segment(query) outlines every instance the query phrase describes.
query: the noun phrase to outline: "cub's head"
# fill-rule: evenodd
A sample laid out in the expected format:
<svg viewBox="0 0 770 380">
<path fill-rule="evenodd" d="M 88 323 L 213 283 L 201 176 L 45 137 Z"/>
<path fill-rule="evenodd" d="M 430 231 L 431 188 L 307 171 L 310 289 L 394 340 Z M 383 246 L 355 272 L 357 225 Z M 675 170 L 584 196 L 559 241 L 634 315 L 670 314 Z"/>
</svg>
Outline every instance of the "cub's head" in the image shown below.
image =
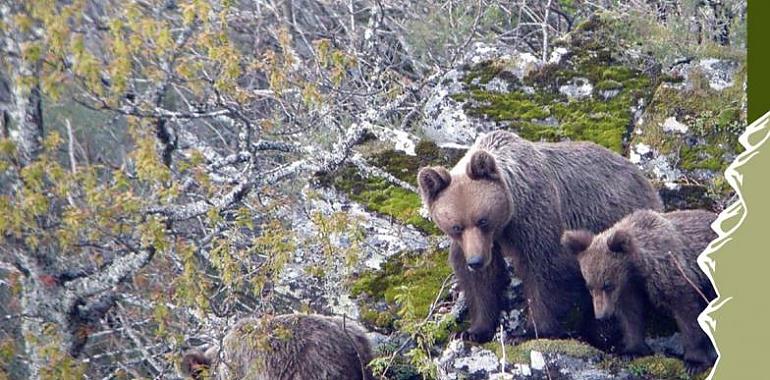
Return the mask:
<svg viewBox="0 0 770 380">
<path fill-rule="evenodd" d="M 577 256 L 581 271 L 593 299 L 595 318 L 600 319 L 610 318 L 615 314 L 621 293 L 631 280 L 631 266 L 629 258 L 636 250 L 633 236 L 624 229 L 615 228 L 595 236 L 591 232 L 583 230 L 566 231 L 562 237 L 562 244 L 566 250 Z"/>
<path fill-rule="evenodd" d="M 424 203 L 430 211 L 432 219 L 440 229 L 461 246 L 468 267 L 472 270 L 482 269 L 491 262 L 493 245 L 496 237 L 508 223 L 512 214 L 512 207 L 509 194 L 503 181 L 502 174 L 493 156 L 484 151 L 476 151 L 471 155 L 464 172 L 452 174 L 443 167 L 430 167 L 421 169 L 418 175 L 419 190 Z"/>
<path fill-rule="evenodd" d="M 180 370 L 184 376 L 195 380 L 208 379 L 210 376 L 209 372 L 211 364 L 211 359 L 205 353 L 195 350 L 193 350 L 185 354 L 180 365 Z"/>
</svg>

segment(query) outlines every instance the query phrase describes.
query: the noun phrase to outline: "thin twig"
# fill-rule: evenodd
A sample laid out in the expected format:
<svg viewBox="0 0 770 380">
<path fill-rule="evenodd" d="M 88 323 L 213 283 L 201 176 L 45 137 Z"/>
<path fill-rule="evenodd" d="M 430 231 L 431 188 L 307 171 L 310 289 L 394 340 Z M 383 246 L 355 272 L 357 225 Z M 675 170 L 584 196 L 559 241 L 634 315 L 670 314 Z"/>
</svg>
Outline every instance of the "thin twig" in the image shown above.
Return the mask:
<svg viewBox="0 0 770 380">
<path fill-rule="evenodd" d="M 504 340 L 505 338 L 504 324 L 502 322 L 500 325 L 500 339 L 502 355 L 502 368 L 501 370 L 502 374 L 505 374 L 506 355 L 505 346 Z"/>
<path fill-rule="evenodd" d="M 549 380 L 551 380 L 551 377 L 549 368 L 544 352 L 543 355 L 543 363 L 544 361 L 546 375 Z M 539 336 L 536 322 L 535 318 L 531 315 L 530 315 L 535 333 L 535 339 L 539 339 Z M 531 314 L 532 307 L 531 306 L 531 300 L 527 297 L 527 302 L 529 307 L 530 313 Z"/>
<path fill-rule="evenodd" d="M 68 138 L 68 150 L 71 169 L 72 174 L 77 174 L 77 163 L 75 158 L 74 143 L 75 143 L 74 138 L 73 132 L 71 126 L 70 120 L 66 118 L 65 122 Z"/>
<path fill-rule="evenodd" d="M 681 265 L 677 259 L 674 255 L 672 251 L 668 251 L 668 253 L 671 257 L 680 273 L 685 279 L 689 284 L 701 297 L 708 305 L 710 301 L 702 291 L 685 273 Z"/>
<path fill-rule="evenodd" d="M 353 347 L 356 353 L 357 358 L 359 362 L 361 371 L 362 379 L 367 379 L 366 370 L 366 365 L 363 360 L 360 352 L 359 351 L 358 346 L 350 335 L 347 329 L 347 314 L 342 314 L 342 323 L 343 331 L 348 339 L 350 343 Z"/>
</svg>

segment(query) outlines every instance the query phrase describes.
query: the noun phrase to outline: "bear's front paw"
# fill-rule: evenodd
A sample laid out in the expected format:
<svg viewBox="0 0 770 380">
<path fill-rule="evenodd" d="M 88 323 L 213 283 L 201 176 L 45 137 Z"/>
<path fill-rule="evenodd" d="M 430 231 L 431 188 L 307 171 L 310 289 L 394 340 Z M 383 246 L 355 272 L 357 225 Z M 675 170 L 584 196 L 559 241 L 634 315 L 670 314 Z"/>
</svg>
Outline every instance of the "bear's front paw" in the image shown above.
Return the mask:
<svg viewBox="0 0 770 380">
<path fill-rule="evenodd" d="M 493 330 L 489 329 L 475 329 L 471 328 L 464 331 L 459 334 L 459 339 L 464 341 L 468 341 L 478 343 L 483 343 L 488 341 L 492 339 L 493 335 Z"/>
<path fill-rule="evenodd" d="M 645 343 L 642 343 L 635 345 L 624 348 L 623 355 L 630 357 L 648 356 L 653 354 L 653 352 L 649 346 Z"/>
</svg>

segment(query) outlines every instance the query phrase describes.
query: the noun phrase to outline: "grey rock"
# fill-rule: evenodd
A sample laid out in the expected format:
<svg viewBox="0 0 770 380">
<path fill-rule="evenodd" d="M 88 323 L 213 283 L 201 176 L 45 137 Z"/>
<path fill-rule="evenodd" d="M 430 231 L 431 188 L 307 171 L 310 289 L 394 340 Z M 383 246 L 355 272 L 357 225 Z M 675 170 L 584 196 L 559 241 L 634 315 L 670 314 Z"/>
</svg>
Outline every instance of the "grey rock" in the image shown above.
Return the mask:
<svg viewBox="0 0 770 380">
<path fill-rule="evenodd" d="M 491 60 L 505 66 L 503 70 L 509 80 L 501 76 L 492 79 L 486 83 L 479 83 L 477 77 L 473 84 L 483 86 L 487 91 L 502 93 L 510 91 L 512 86 L 511 79 L 520 81 L 533 70 L 541 66 L 541 62 L 531 54 L 519 52 L 505 45 L 492 45 L 481 43 L 475 43 L 463 57 L 457 67 L 447 72 L 430 91 L 427 99 L 423 108 L 424 120 L 420 126 L 425 137 L 441 146 L 461 145 L 466 146 L 472 144 L 480 133 L 500 127 L 497 123 L 475 119 L 467 116 L 463 108 L 464 102 L 456 100 L 453 95 L 467 92 L 466 84 L 462 81 L 466 74 L 463 68 Z"/>
<path fill-rule="evenodd" d="M 663 131 L 671 133 L 674 132 L 683 134 L 689 132 L 689 127 L 686 125 L 680 122 L 674 117 L 669 117 L 664 120 L 662 127 Z"/>
<path fill-rule="evenodd" d="M 579 99 L 587 97 L 591 95 L 593 91 L 593 86 L 587 78 L 577 77 L 571 79 L 568 83 L 559 87 L 559 92 L 564 95 L 571 99 Z"/>
<path fill-rule="evenodd" d="M 608 90 L 603 90 L 599 92 L 600 97 L 605 100 L 608 100 L 613 98 L 619 94 L 621 90 L 619 89 L 612 89 Z"/>
<path fill-rule="evenodd" d="M 738 63 L 734 61 L 716 59 L 710 58 L 712 59 L 704 59 L 699 62 L 699 66 L 703 71 L 709 81 L 709 87 L 717 91 L 721 91 L 726 88 L 731 87 L 734 83 L 735 75 L 738 68 Z"/>
<path fill-rule="evenodd" d="M 503 79 L 496 77 L 489 81 L 484 87 L 487 91 L 492 92 L 501 93 L 505 93 L 509 92 L 511 84 Z"/>
<path fill-rule="evenodd" d="M 499 360 L 493 352 L 478 346 L 467 347 L 465 343 L 459 340 L 452 340 L 447 346 L 440 357 L 436 359 L 436 363 L 438 370 L 438 378 L 442 380 L 469 379 L 488 379 L 493 374 L 497 372 L 500 366 Z"/>
<path fill-rule="evenodd" d="M 286 217 L 293 222 L 292 229 L 296 234 L 298 242 L 296 250 L 286 265 L 274 287 L 275 292 L 286 299 L 289 309 L 296 309 L 303 304 L 309 304 L 314 310 L 358 318 L 358 308 L 345 287 L 344 279 L 353 273 L 369 269 L 378 269 L 387 258 L 401 252 L 427 249 L 429 245 L 427 238 L 412 226 L 405 226 L 365 210 L 361 205 L 351 202 L 343 195 L 332 189 L 322 188 L 314 189 L 308 186 L 302 190 L 302 198 L 299 204 L 287 210 Z M 359 256 L 354 267 L 349 267 L 341 258 L 329 258 L 318 238 L 318 227 L 309 216 L 320 214 L 326 217 L 342 211 L 346 212 L 354 224 L 365 231 L 364 238 L 360 245 Z M 331 244 L 341 252 L 354 244 L 346 234 L 331 234 Z M 323 268 L 323 278 L 317 278 L 308 274 L 310 268 Z"/>
</svg>

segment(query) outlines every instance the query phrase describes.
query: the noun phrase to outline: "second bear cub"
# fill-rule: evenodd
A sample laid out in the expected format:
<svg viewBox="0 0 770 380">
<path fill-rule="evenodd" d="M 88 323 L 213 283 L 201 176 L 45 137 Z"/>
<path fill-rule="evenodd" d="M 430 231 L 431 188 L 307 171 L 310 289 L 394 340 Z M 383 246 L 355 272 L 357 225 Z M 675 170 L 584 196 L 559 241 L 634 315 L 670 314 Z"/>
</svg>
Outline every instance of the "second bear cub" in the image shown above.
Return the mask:
<svg viewBox="0 0 770 380">
<path fill-rule="evenodd" d="M 607 230 L 597 235 L 583 230 L 565 232 L 562 239 L 563 246 L 577 255 L 581 270 L 593 299 L 595 317 L 601 319 L 616 316 L 623 332 L 625 353 L 636 355 L 650 354 L 650 349 L 645 342 L 644 309 L 648 303 L 671 313 L 682 335 L 686 363 L 691 370 L 701 370 L 713 364 L 716 356 L 710 340 L 697 321 L 697 317 L 716 295 L 711 283 L 704 272 L 698 267 L 697 257 L 717 235 L 710 227 L 717 215 L 707 211 L 693 210 L 665 213 L 643 210 L 632 213 Z"/>
</svg>

